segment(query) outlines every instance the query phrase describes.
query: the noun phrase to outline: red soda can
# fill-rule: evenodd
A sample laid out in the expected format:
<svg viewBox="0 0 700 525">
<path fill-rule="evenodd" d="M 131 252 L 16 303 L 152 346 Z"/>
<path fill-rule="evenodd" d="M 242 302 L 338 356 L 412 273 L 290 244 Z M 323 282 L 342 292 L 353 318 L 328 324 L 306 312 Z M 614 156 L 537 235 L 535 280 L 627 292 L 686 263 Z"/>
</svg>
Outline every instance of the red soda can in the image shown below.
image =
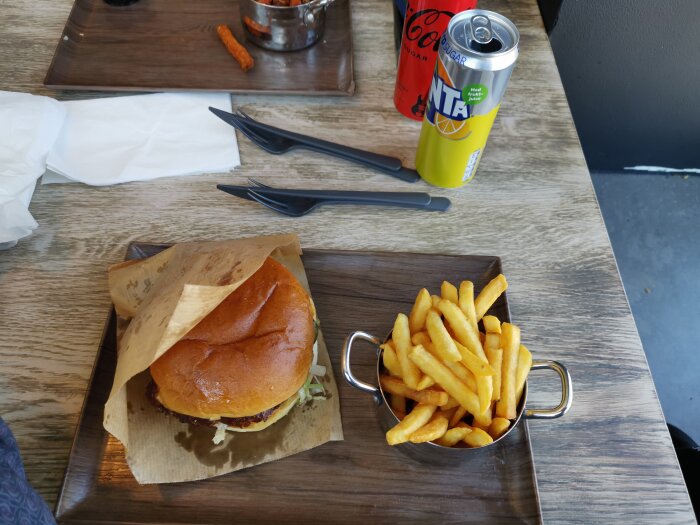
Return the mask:
<svg viewBox="0 0 700 525">
<path fill-rule="evenodd" d="M 476 7 L 477 0 L 408 0 L 404 21 L 394 97 L 394 103 L 399 112 L 408 117 L 421 122 L 425 111 L 428 94 L 437 56 L 440 40 L 450 20 L 456 13 Z"/>
</svg>

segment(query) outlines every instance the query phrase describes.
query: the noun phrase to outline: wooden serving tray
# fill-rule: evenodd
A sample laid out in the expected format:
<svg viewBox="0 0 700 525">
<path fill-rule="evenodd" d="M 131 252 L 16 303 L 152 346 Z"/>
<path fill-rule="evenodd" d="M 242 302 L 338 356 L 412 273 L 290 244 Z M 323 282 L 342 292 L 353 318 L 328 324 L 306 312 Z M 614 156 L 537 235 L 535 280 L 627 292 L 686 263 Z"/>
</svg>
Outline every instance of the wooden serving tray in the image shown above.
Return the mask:
<svg viewBox="0 0 700 525">
<path fill-rule="evenodd" d="M 354 91 L 352 36 L 349 0 L 335 0 L 327 10 L 326 29 L 319 42 L 307 49 L 293 52 L 277 52 L 265 50 L 246 40 L 240 20 L 237 0 L 141 0 L 129 6 L 120 7 L 108 5 L 102 0 L 76 0 L 58 44 L 44 83 L 50 88 L 128 91 L 222 91 L 234 93 L 251 93 L 327 95 L 352 95 Z M 254 58 L 256 67 L 244 73 L 218 39 L 215 28 L 220 23 L 228 24 L 238 40 L 244 44 Z"/>
<path fill-rule="evenodd" d="M 535 472 L 525 419 L 505 439 L 457 467 L 437 467 L 419 463 L 388 446 L 376 420 L 372 397 L 349 386 L 341 376 L 340 349 L 345 336 L 358 328 L 382 337 L 389 332 L 398 311 L 408 312 L 420 286 L 437 293 L 443 278 L 455 283 L 470 278 L 478 290 L 502 270 L 499 257 L 307 250 L 302 257 L 338 383 L 345 441 L 329 443 L 285 459 L 202 481 L 155 485 L 139 485 L 129 471 L 121 445 L 102 428 L 103 407 L 111 387 L 116 360 L 114 313 L 110 316 L 96 362 L 56 510 L 59 524 L 145 524 L 316 523 L 351 524 L 362 523 L 541 523 L 541 519 Z M 361 380 L 376 382 L 376 350 L 368 345 L 353 352 L 353 371 Z M 132 244 L 127 258 L 141 258 L 161 251 L 164 245 Z M 490 311 L 503 320 L 509 320 L 507 301 L 503 295 Z"/>
</svg>

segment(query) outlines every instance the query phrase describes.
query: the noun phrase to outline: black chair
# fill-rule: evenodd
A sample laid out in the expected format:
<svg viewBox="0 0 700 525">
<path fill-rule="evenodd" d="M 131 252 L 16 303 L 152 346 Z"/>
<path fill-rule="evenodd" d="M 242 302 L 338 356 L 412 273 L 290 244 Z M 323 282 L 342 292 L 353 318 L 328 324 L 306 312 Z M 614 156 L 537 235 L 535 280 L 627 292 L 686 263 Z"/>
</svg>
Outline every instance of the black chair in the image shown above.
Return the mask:
<svg viewBox="0 0 700 525">
<path fill-rule="evenodd" d="M 700 446 L 689 436 L 685 432 L 670 424 L 668 424 L 670 434 L 689 493 L 697 519 L 700 519 Z"/>
</svg>

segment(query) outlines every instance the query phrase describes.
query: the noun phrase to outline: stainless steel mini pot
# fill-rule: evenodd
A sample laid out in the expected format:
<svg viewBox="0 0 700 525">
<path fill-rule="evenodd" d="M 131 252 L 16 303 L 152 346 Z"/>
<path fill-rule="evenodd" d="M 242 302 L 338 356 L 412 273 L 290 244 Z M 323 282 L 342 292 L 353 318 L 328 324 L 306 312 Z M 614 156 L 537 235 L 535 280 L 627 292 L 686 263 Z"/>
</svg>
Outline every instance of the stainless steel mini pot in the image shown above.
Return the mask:
<svg viewBox="0 0 700 525">
<path fill-rule="evenodd" d="M 254 0 L 240 0 L 240 15 L 247 38 L 254 43 L 262 48 L 279 51 L 290 51 L 302 49 L 311 46 L 322 37 L 325 27 L 326 8 L 334 0 L 313 0 L 295 7 L 286 7 L 262 4 Z"/>
<path fill-rule="evenodd" d="M 572 405 L 572 394 L 571 377 L 565 366 L 555 361 L 547 360 L 533 360 L 532 370 L 547 369 L 554 370 L 560 377 L 562 390 L 561 401 L 556 407 L 543 409 L 526 409 L 528 386 L 526 382 L 520 402 L 517 408 L 517 416 L 507 431 L 492 443 L 481 448 L 458 448 L 444 447 L 430 442 L 418 444 L 407 443 L 396 446 L 398 450 L 417 460 L 438 465 L 452 465 L 458 462 L 465 461 L 486 450 L 507 437 L 520 422 L 521 418 L 532 419 L 553 419 L 563 416 Z M 381 386 L 375 386 L 359 380 L 353 375 L 351 367 L 351 354 L 354 343 L 358 340 L 367 341 L 376 346 L 377 360 L 377 385 L 380 385 L 379 376 L 383 369 L 381 339 L 362 331 L 355 331 L 346 338 L 342 350 L 342 369 L 344 377 L 350 385 L 373 396 L 380 426 L 385 433 L 400 421 L 392 411 Z M 389 339 L 390 335 L 384 341 Z"/>
</svg>

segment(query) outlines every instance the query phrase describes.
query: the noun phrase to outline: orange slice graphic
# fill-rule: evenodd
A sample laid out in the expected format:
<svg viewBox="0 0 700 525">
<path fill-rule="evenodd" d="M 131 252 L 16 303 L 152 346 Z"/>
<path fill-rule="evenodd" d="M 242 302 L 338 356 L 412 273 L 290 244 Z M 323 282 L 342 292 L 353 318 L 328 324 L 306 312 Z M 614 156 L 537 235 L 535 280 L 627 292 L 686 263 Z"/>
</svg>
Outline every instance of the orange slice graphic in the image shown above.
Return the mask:
<svg viewBox="0 0 700 525">
<path fill-rule="evenodd" d="M 442 135 L 454 140 L 465 138 L 472 132 L 466 120 L 459 121 L 450 119 L 437 112 L 435 114 L 435 126 Z"/>
</svg>

